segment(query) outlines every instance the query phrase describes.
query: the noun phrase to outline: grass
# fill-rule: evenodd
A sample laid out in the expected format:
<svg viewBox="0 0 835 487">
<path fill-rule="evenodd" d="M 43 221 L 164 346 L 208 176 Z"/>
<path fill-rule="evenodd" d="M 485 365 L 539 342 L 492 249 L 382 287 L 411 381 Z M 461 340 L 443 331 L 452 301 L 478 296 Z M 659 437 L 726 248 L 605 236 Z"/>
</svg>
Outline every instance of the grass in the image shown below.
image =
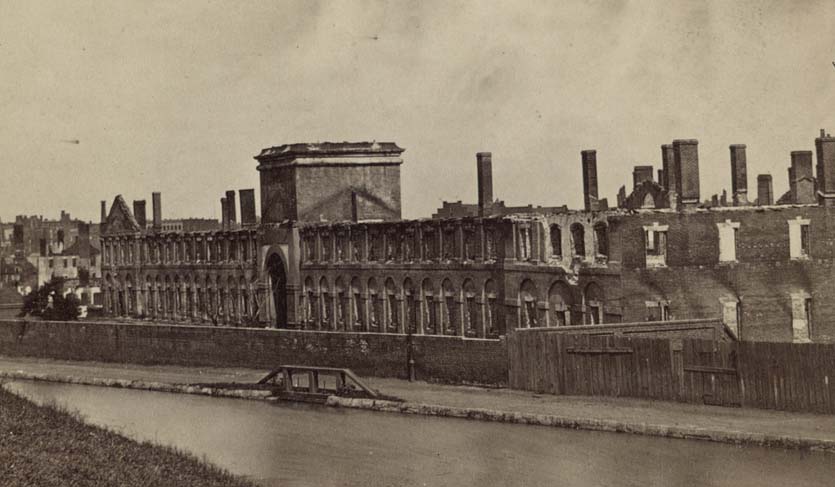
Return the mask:
<svg viewBox="0 0 835 487">
<path fill-rule="evenodd" d="M 86 424 L 75 414 L 51 405 L 40 406 L 0 388 L 0 484 L 5 487 L 30 486 L 48 487 L 55 486 L 189 486 L 254 487 L 254 484 L 178 450 L 145 442 L 140 443 L 103 428 Z"/>
</svg>

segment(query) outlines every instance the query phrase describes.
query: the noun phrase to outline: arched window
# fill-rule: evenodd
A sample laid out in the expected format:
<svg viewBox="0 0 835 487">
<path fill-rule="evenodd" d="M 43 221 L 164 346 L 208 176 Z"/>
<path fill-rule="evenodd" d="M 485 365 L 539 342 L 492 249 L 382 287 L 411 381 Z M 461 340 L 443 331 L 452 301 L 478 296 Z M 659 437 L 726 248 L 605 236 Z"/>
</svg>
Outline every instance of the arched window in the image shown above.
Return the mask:
<svg viewBox="0 0 835 487">
<path fill-rule="evenodd" d="M 194 311 L 194 301 L 193 290 L 191 282 L 191 277 L 187 276 L 184 283 L 185 288 L 186 302 L 186 318 L 192 318 Z"/>
<path fill-rule="evenodd" d="M 379 331 L 383 316 L 381 302 L 382 301 L 376 281 L 373 277 L 368 280 L 367 292 L 368 298 L 368 321 L 369 329 L 373 331 Z"/>
<path fill-rule="evenodd" d="M 335 283 L 335 295 L 336 303 L 335 318 L 334 318 L 336 329 L 341 330 L 346 330 L 346 317 L 348 317 L 350 312 L 350 301 L 342 277 L 338 277 Z"/>
<path fill-rule="evenodd" d="M 240 295 L 241 303 L 240 308 L 241 312 L 241 320 L 244 325 L 249 325 L 252 321 L 252 312 L 251 308 L 249 286 L 248 288 L 247 282 L 244 276 L 240 276 L 238 284 L 240 291 Z"/>
<path fill-rule="evenodd" d="M 153 280 L 150 276 L 146 276 L 144 286 L 145 302 L 145 306 L 144 310 L 146 315 L 153 316 L 155 308 L 155 304 L 153 288 Z"/>
<path fill-rule="evenodd" d="M 498 294 L 496 286 L 492 280 L 488 280 L 485 284 L 484 289 L 484 330 L 488 338 L 496 338 L 504 333 L 504 327 L 501 323 L 501 319 L 499 311 Z"/>
<path fill-rule="evenodd" d="M 463 324 L 465 335 L 470 337 L 474 337 L 478 335 L 478 331 L 480 327 L 480 316 L 476 294 L 476 289 L 471 279 L 466 279 L 462 285 L 463 301 Z"/>
<path fill-rule="evenodd" d="M 417 323 L 418 311 L 417 307 L 418 301 L 415 294 L 414 286 L 410 278 L 406 278 L 403 284 L 403 288 L 405 309 L 404 323 L 407 333 L 417 333 Z"/>
<path fill-rule="evenodd" d="M 604 310 L 603 306 L 605 301 L 605 297 L 601 288 L 597 283 L 591 283 L 586 286 L 584 294 L 585 312 L 585 324 L 593 325 L 594 324 L 600 324 L 604 322 Z"/>
<path fill-rule="evenodd" d="M 174 306 L 173 310 L 175 318 L 180 318 L 182 313 L 182 304 L 181 287 L 179 275 L 175 275 L 173 283 L 174 293 Z"/>
<path fill-rule="evenodd" d="M 333 306 L 332 298 L 327 279 L 323 277 L 319 280 L 320 304 L 319 314 L 320 318 L 319 322 L 322 329 L 331 329 L 331 317 Z"/>
<path fill-rule="evenodd" d="M 573 223 L 570 228 L 573 246 L 574 256 L 577 257 L 584 257 L 585 253 L 584 228 L 582 224 L 578 223 Z"/>
<path fill-rule="evenodd" d="M 555 282 L 551 287 L 549 291 L 549 326 L 567 326 L 572 324 L 571 319 L 571 307 L 573 303 L 572 293 L 568 285 L 563 282 Z"/>
<path fill-rule="evenodd" d="M 310 327 L 315 321 L 315 310 L 317 306 L 316 299 L 316 295 L 312 278 L 309 275 L 304 282 L 302 306 L 302 310 L 301 314 L 303 327 L 306 328 Z"/>
<path fill-rule="evenodd" d="M 442 298 L 441 302 L 442 308 L 442 317 L 444 328 L 444 334 L 449 335 L 457 335 L 459 322 L 458 316 L 459 312 L 457 304 L 455 289 L 450 279 L 445 279 L 442 283 Z"/>
<path fill-rule="evenodd" d="M 556 224 L 552 224 L 550 227 L 550 233 L 551 255 L 554 258 L 562 258 L 562 234 L 560 226 Z"/>
<path fill-rule="evenodd" d="M 111 305 L 110 293 L 112 289 L 112 279 L 109 273 L 105 275 L 103 292 L 104 300 L 103 304 L 105 312 L 109 314 L 113 313 Z"/>
<path fill-rule="evenodd" d="M 174 298 L 174 293 L 172 285 L 172 281 L 170 276 L 166 275 L 164 279 L 165 295 L 165 303 L 164 307 L 166 315 L 170 318 L 173 314 Z"/>
<path fill-rule="evenodd" d="M 162 280 L 160 276 L 156 276 L 154 294 L 155 292 L 155 303 L 156 307 L 155 311 L 157 316 L 162 316 L 164 312 L 163 302 L 164 298 L 164 290 Z"/>
<path fill-rule="evenodd" d="M 599 222 L 594 225 L 594 231 L 596 243 L 596 254 L 599 256 L 608 257 L 609 250 L 608 239 L 608 231 L 607 226 L 604 222 Z"/>
<path fill-rule="evenodd" d="M 385 285 L 385 290 L 386 294 L 385 298 L 386 302 L 386 327 L 387 331 L 394 332 L 398 330 L 400 323 L 400 305 L 397 294 L 397 290 L 393 280 L 388 278 Z"/>
<path fill-rule="evenodd" d="M 421 312 L 424 334 L 438 334 L 436 303 L 434 293 L 434 286 L 431 279 L 427 278 L 423 280 L 421 288 Z"/>
<path fill-rule="evenodd" d="M 207 276 L 205 282 L 204 288 L 205 300 L 205 309 L 207 318 L 215 324 L 217 323 L 217 310 L 218 304 L 216 301 L 215 281 L 211 276 Z M 210 247 L 213 246 L 213 243 L 209 243 Z"/>
<path fill-rule="evenodd" d="M 525 328 L 529 328 L 538 327 L 537 292 L 536 288 L 533 282 L 529 280 L 525 280 L 520 287 L 519 299 L 520 311 L 520 327 Z"/>
<path fill-rule="evenodd" d="M 351 311 L 351 327 L 356 330 L 361 330 L 363 327 L 364 316 L 363 311 L 363 303 L 359 278 L 355 277 L 351 281 L 350 289 Z"/>
<path fill-rule="evenodd" d="M 136 310 L 135 306 L 135 302 L 133 280 L 132 276 L 129 273 L 126 277 L 126 291 L 127 289 L 126 298 L 126 314 L 130 315 L 135 314 Z"/>
<path fill-rule="evenodd" d="M 234 277 L 228 276 L 225 283 L 221 280 L 220 276 L 217 277 L 217 287 L 218 291 L 217 295 L 220 311 L 220 315 L 222 320 L 228 323 L 240 323 L 240 308 L 238 305 L 238 287 Z"/>
</svg>

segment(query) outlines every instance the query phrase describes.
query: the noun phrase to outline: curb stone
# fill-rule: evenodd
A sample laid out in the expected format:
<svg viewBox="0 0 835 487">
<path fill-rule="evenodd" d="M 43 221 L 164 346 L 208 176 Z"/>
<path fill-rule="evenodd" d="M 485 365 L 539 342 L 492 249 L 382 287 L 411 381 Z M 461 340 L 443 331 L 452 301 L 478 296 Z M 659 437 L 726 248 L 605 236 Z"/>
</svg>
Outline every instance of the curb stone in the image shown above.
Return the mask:
<svg viewBox="0 0 835 487">
<path fill-rule="evenodd" d="M 330 396 L 326 402 L 328 406 L 431 416 L 465 418 L 465 419 L 556 427 L 596 431 L 636 434 L 650 436 L 707 441 L 739 445 L 747 445 L 816 451 L 835 452 L 835 440 L 818 439 L 734 431 L 723 431 L 688 425 L 679 425 L 673 426 L 642 423 L 630 423 L 611 420 L 600 420 L 588 418 L 574 418 L 543 414 L 501 411 L 475 408 L 463 408 L 437 405 L 408 403 Z"/>
<path fill-rule="evenodd" d="M 109 379 L 90 377 L 62 376 L 16 372 L 0 372 L 0 379 L 13 380 L 25 380 L 64 383 L 93 386 L 118 388 L 199 395 L 259 400 L 267 399 L 271 395 L 270 391 L 248 390 L 243 389 L 237 390 L 195 386 L 183 384 L 173 384 L 157 382 L 148 382 L 137 380 Z"/>
</svg>

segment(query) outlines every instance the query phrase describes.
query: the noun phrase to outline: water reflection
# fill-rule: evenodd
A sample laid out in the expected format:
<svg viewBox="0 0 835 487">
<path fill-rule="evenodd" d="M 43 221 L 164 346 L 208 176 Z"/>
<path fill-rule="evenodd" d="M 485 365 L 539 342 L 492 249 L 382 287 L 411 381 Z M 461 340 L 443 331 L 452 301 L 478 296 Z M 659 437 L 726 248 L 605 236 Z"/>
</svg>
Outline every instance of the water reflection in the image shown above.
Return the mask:
<svg viewBox="0 0 835 487">
<path fill-rule="evenodd" d="M 6 387 L 39 402 L 53 402 L 78 411 L 90 422 L 116 429 L 133 438 L 176 446 L 240 475 L 248 476 L 267 486 L 347 486 L 360 485 L 433 486 L 533 485 L 551 486 L 707 486 L 760 487 L 768 485 L 830 486 L 835 472 L 835 455 L 740 447 L 695 441 L 673 440 L 604 433 L 326 408 L 306 405 L 270 404 L 251 401 L 60 384 L 15 382 Z"/>
</svg>

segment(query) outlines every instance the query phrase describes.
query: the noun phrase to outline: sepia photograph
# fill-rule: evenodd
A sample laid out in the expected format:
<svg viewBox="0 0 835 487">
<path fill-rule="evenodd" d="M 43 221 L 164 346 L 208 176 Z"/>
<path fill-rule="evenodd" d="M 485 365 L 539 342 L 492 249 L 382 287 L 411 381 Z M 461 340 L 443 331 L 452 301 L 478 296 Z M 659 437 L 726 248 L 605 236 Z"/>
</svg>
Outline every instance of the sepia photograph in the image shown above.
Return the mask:
<svg viewBox="0 0 835 487">
<path fill-rule="evenodd" d="M 557 486 L 562 487 L 828 487 L 835 484 L 835 135 L 835 8 L 827 0 L 587 0 L 502 2 L 466 0 L 75 0 L 0 0 L 0 487 L 367 487 Z"/>
</svg>

